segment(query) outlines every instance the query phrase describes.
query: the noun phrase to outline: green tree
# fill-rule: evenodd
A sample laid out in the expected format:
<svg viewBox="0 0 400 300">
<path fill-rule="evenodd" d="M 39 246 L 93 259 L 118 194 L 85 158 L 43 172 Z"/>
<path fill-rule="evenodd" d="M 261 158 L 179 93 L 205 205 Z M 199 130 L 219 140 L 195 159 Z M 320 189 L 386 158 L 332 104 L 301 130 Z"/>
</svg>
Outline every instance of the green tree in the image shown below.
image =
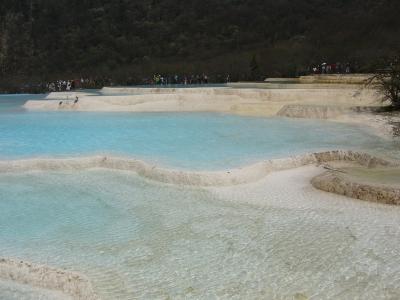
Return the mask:
<svg viewBox="0 0 400 300">
<path fill-rule="evenodd" d="M 84 75 L 94 77 L 103 76 L 119 78 L 122 69 L 134 70 L 131 78 L 149 77 L 152 72 L 163 73 L 203 73 L 223 77 L 229 72 L 233 79 L 263 79 L 259 75 L 268 74 L 275 76 L 292 76 L 300 70 L 307 70 L 312 63 L 322 63 L 322 57 L 333 63 L 357 60 L 364 72 L 374 71 L 370 63 L 378 56 L 391 56 L 394 50 L 400 48 L 400 1 L 396 0 L 250 0 L 246 1 L 232 0 L 109 0 L 0 0 L 0 81 L 13 80 L 30 81 L 37 77 L 56 79 Z"/>
<path fill-rule="evenodd" d="M 261 74 L 260 68 L 258 63 L 257 60 L 256 55 L 253 55 L 250 62 L 250 80 L 256 81 L 260 80 Z"/>
</svg>

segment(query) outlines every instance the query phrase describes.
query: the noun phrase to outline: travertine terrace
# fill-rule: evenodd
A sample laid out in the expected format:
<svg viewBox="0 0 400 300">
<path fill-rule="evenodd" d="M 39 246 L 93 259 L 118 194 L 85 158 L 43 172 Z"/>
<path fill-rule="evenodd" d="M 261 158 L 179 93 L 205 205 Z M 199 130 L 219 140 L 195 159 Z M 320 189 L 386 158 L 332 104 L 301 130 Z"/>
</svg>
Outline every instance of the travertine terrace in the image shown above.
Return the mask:
<svg viewBox="0 0 400 300">
<path fill-rule="evenodd" d="M 181 88 L 103 88 L 100 95 L 92 95 L 76 93 L 65 94 L 51 93 L 46 100 L 38 101 L 29 101 L 25 104 L 25 108 L 31 110 L 63 110 L 86 111 L 109 111 L 152 112 L 172 111 L 199 112 L 220 112 L 250 115 L 273 116 L 278 114 L 288 106 L 324 106 L 333 111 L 339 109 L 345 112 L 349 111 L 354 107 L 368 107 L 380 105 L 375 90 L 371 89 L 366 89 L 359 85 L 336 85 L 324 86 L 303 84 L 293 86 L 287 85 L 283 88 L 271 86 L 273 88 L 243 88 L 229 87 Z M 79 102 L 74 104 L 75 96 L 79 96 Z"/>
</svg>

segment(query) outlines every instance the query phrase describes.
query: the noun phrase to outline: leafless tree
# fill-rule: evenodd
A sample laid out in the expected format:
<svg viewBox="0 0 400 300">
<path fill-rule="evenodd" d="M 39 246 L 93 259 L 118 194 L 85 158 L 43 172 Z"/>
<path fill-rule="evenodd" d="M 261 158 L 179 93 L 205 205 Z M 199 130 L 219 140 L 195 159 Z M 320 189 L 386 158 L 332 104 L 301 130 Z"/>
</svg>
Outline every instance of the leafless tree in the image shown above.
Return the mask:
<svg viewBox="0 0 400 300">
<path fill-rule="evenodd" d="M 374 75 L 369 78 L 366 83 L 368 85 L 372 85 L 378 88 L 379 91 L 382 96 L 382 101 L 384 102 L 388 101 L 390 103 L 391 107 L 397 110 L 400 109 L 400 58 L 396 57 L 386 64 L 386 66 L 377 70 Z"/>
</svg>

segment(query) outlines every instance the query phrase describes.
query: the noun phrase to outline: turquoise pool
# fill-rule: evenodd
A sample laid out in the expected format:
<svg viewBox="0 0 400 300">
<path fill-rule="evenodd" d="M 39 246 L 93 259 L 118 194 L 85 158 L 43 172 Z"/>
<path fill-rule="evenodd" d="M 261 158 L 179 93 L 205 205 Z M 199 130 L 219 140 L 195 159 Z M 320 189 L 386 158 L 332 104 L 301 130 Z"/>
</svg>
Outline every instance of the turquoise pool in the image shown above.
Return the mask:
<svg viewBox="0 0 400 300">
<path fill-rule="evenodd" d="M 35 157 L 71 157 L 103 154 L 133 157 L 166 166 L 190 169 L 222 169 L 240 166 L 264 159 L 276 158 L 316 151 L 336 149 L 365 150 L 382 155 L 396 155 L 399 146 L 398 142 L 384 140 L 355 126 L 322 121 L 278 118 L 258 118 L 208 113 L 98 113 L 76 112 L 28 112 L 21 109 L 21 104 L 30 96 L 16 96 L 10 97 L 0 96 L 0 159 L 15 159 Z"/>
<path fill-rule="evenodd" d="M 399 243 L 400 231 L 399 208 L 356 201 L 314 190 L 309 184 L 310 176 L 297 171 L 286 176 L 281 172 L 259 182 L 233 187 L 199 188 L 161 183 L 145 179 L 133 172 L 99 169 L 74 171 L 36 171 L 0 173 L 0 257 L 8 257 L 82 273 L 89 278 L 97 294 L 103 299 L 301 299 L 306 296 L 312 299 L 398 299 L 400 295 L 398 288 L 400 269 Z M 399 141 L 382 139 L 356 126 L 319 121 L 278 118 L 254 118 L 211 113 L 109 113 L 27 112 L 21 106 L 28 99 L 44 96 L 0 96 L 0 160 L 40 157 L 72 157 L 102 154 L 132 157 L 174 168 L 212 170 L 242 166 L 259 160 L 330 149 L 355 149 L 386 156 L 398 157 Z M 67 299 L 63 294 L 0 280 L 0 300 Z"/>
<path fill-rule="evenodd" d="M 258 184 L 237 187 L 230 191 L 166 185 L 146 180 L 130 172 L 95 170 L 76 172 L 31 172 L 0 175 L 0 255 L 76 271 L 87 275 L 99 296 L 105 300 L 160 299 L 292 299 L 298 293 L 318 299 L 397 299 L 400 295 L 398 288 L 400 258 L 398 251 L 400 232 L 399 208 L 367 203 L 313 191 L 308 184 L 289 178 L 282 180 L 271 178 Z M 258 199 L 259 204 L 245 204 L 242 200 Z M 0 290 L 0 297 L 10 294 L 9 289 Z M 23 299 L 36 300 L 37 293 Z"/>
</svg>

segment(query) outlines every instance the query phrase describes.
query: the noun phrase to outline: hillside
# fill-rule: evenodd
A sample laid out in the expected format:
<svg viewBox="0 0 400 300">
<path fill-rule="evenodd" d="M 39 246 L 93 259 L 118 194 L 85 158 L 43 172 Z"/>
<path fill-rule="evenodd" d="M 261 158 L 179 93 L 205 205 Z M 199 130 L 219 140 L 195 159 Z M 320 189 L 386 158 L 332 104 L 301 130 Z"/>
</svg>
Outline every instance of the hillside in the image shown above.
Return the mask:
<svg viewBox="0 0 400 300">
<path fill-rule="evenodd" d="M 108 76 L 121 83 L 128 78 L 133 82 L 140 82 L 143 77 L 150 76 L 155 72 L 164 73 L 186 73 L 207 72 L 211 76 L 230 73 L 233 79 L 259 79 L 265 76 L 292 76 L 306 72 L 309 66 L 323 61 L 340 62 L 351 62 L 357 71 L 369 71 L 377 58 L 391 55 L 400 48 L 400 1 L 394 0 L 231 0 L 81 0 L 2 0 L 0 4 L 0 75 L 3 82 L 10 80 L 48 80 L 68 76 Z"/>
</svg>

